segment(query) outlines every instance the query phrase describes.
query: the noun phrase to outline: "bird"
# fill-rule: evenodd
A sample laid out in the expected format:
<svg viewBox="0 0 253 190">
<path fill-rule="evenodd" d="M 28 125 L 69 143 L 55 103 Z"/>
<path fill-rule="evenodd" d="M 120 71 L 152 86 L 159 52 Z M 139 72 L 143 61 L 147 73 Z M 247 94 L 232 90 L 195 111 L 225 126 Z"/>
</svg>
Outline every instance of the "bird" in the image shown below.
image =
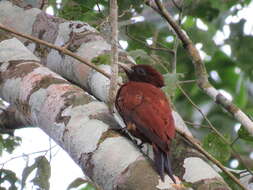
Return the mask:
<svg viewBox="0 0 253 190">
<path fill-rule="evenodd" d="M 152 145 L 154 156 L 154 165 L 163 182 L 166 173 L 173 181 L 176 185 L 176 181 L 173 175 L 170 159 L 170 145 L 175 136 L 175 125 L 172 113 L 171 105 L 166 96 L 161 89 L 165 85 L 163 77 L 158 71 L 151 66 L 144 64 L 134 65 L 130 67 L 121 64 L 129 80 L 119 88 L 115 100 L 115 105 L 116 109 L 126 125 L 126 127 L 130 134 L 140 139 L 144 143 L 148 143 Z"/>
</svg>

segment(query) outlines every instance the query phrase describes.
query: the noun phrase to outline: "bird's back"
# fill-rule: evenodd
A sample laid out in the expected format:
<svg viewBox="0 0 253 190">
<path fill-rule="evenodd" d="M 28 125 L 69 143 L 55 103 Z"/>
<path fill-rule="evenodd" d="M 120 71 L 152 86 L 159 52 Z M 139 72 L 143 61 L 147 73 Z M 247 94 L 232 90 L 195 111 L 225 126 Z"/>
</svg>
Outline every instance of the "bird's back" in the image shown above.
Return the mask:
<svg viewBox="0 0 253 190">
<path fill-rule="evenodd" d="M 155 143 L 160 149 L 167 152 L 171 139 L 174 138 L 175 134 L 174 119 L 173 121 L 172 112 L 169 103 L 165 95 L 162 90 L 152 85 L 147 83 L 137 82 L 128 82 L 121 87 L 117 95 L 116 102 L 116 107 L 120 114 L 123 118 L 126 123 L 130 122 L 136 125 L 136 128 L 140 134 L 145 136 L 145 138 L 149 140 L 150 143 Z"/>
</svg>

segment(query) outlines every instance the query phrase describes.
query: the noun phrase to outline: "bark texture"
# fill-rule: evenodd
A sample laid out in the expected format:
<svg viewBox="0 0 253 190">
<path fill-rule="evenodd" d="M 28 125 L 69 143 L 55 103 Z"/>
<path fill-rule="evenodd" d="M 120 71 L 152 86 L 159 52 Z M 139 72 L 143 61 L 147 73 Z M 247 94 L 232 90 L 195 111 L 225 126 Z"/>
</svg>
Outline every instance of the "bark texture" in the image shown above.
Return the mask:
<svg viewBox="0 0 253 190">
<path fill-rule="evenodd" d="M 22 123 L 38 126 L 43 130 L 63 148 L 93 181 L 100 185 L 104 190 L 121 189 L 135 190 L 176 189 L 171 184 L 171 179 L 167 176 L 163 184 L 154 170 L 152 163 L 127 139 L 111 128 L 119 127 L 108 110 L 105 103 L 108 99 L 109 80 L 103 76 L 68 56 L 26 40 L 21 40 L 40 60 L 29 51 L 17 39 L 13 38 L 0 42 L 0 96 L 16 107 L 21 116 Z M 62 19 L 49 16 L 37 9 L 25 9 L 14 6 L 8 2 L 0 2 L 0 22 L 17 30 L 34 36 L 60 46 L 66 45 L 67 48 L 89 60 L 93 59 L 110 51 L 110 46 L 96 30 L 85 23 L 73 21 L 66 21 Z M 211 167 L 202 156 L 178 137 L 173 146 L 173 168 L 177 176 L 190 184 L 196 189 L 202 189 L 203 185 L 208 184 L 209 189 L 229 189 L 217 172 Z M 176 126 L 190 134 L 181 117 L 174 111 Z M 119 59 L 124 62 L 134 62 L 121 50 Z M 110 66 L 101 64 L 100 67 L 110 73 Z M 69 83 L 66 79 L 77 84 L 80 88 Z M 219 183 L 218 187 L 213 185 Z M 81 88 L 87 89 L 84 92 Z"/>
<path fill-rule="evenodd" d="M 31 125 L 38 126 L 66 150 L 73 159 L 85 172 L 89 177 L 105 189 L 120 189 L 121 185 L 129 186 L 130 180 L 126 181 L 131 173 L 135 174 L 135 171 L 144 170 L 148 177 L 154 180 L 147 180 L 141 176 L 137 179 L 139 184 L 137 188 L 137 184 L 131 184 L 131 189 L 155 189 L 158 182 L 158 177 L 152 166 L 151 162 L 145 158 L 131 142 L 110 128 L 116 128 L 117 124 L 110 114 L 106 105 L 102 102 L 98 101 L 78 87 L 71 84 L 63 78 L 51 71 L 47 68 L 39 64 L 38 60 L 16 39 L 10 39 L 1 42 L 0 47 L 3 53 L 10 51 L 15 52 L 15 56 L 3 57 L 0 58 L 1 63 L 0 68 L 1 73 L 0 94 L 3 99 L 15 105 L 20 113 L 26 118 L 26 123 Z M 12 49 L 15 44 L 16 48 Z"/>
</svg>

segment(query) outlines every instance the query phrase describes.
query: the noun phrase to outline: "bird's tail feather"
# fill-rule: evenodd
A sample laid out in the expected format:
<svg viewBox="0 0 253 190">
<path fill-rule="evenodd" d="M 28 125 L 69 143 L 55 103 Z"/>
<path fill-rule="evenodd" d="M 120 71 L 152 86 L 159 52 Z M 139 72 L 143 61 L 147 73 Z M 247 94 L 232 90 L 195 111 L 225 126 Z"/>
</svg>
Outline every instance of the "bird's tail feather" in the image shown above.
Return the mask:
<svg viewBox="0 0 253 190">
<path fill-rule="evenodd" d="M 164 181 L 164 173 L 168 174 L 171 179 L 172 179 L 175 184 L 176 182 L 176 181 L 173 175 L 172 168 L 171 169 L 171 164 L 168 153 L 165 153 L 159 149 L 156 145 L 153 144 L 154 159 L 154 163 L 158 173 L 163 181 Z"/>
<path fill-rule="evenodd" d="M 165 167 L 165 171 L 173 181 L 176 185 L 176 181 L 173 175 L 172 167 L 171 166 L 171 162 L 169 156 L 169 154 L 163 153 L 163 154 L 165 157 L 164 165 Z"/>
</svg>

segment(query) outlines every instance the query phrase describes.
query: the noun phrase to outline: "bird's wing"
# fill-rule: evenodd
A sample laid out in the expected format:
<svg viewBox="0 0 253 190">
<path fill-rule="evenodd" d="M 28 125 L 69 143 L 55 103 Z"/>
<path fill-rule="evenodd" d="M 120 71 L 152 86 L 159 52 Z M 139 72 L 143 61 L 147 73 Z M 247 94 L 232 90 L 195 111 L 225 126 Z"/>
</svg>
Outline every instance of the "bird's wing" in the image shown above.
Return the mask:
<svg viewBox="0 0 253 190">
<path fill-rule="evenodd" d="M 174 122 L 169 104 L 164 94 L 160 89 L 148 84 L 144 83 L 135 83 L 128 83 L 120 89 L 116 104 L 118 104 L 118 109 L 121 115 L 125 121 L 129 121 L 134 123 L 139 131 L 148 139 L 152 142 L 158 145 L 161 149 L 165 150 L 165 145 L 167 148 L 171 139 L 175 136 Z"/>
</svg>

